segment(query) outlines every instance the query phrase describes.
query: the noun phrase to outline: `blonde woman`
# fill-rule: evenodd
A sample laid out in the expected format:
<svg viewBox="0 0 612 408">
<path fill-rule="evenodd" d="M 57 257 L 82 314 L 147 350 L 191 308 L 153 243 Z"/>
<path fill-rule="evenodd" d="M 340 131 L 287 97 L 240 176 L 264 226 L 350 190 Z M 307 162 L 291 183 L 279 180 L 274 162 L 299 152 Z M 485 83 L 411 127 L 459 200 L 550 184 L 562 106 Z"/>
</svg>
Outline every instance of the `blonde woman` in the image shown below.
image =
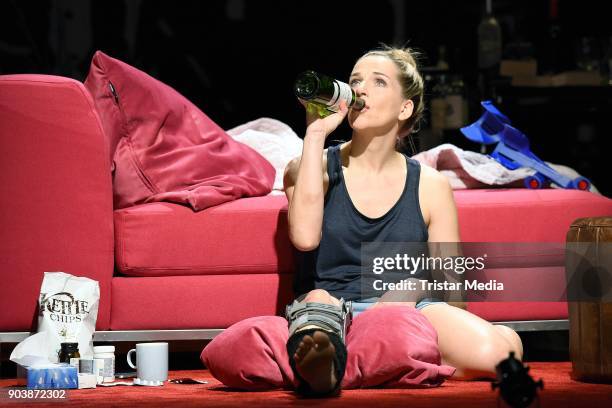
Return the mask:
<svg viewBox="0 0 612 408">
<path fill-rule="evenodd" d="M 412 49 L 384 47 L 365 53 L 356 61 L 348 83 L 366 105 L 361 111 L 350 110 L 343 104 L 339 112 L 323 118 L 307 110 L 307 125 L 302 155 L 289 163 L 284 174 L 285 191 L 288 201 L 289 236 L 294 246 L 304 254 L 298 272 L 297 281 L 301 304 L 329 305 L 335 308 L 341 326 L 341 300 L 359 300 L 360 288 L 355 269 L 360 262 L 360 246 L 362 242 L 380 241 L 397 242 L 460 242 L 457 212 L 451 188 L 446 178 L 435 170 L 424 166 L 398 151 L 398 145 L 409 139 L 424 111 L 424 86 Z M 393 307 L 397 305 L 415 307 L 425 316 L 436 330 L 443 363 L 457 368 L 453 378 L 466 379 L 495 376 L 495 366 L 513 350 L 519 360 L 522 356 L 522 344 L 517 334 L 508 327 L 494 325 L 464 310 L 429 297 L 418 302 L 384 302 L 379 299 L 368 303 L 354 303 L 356 313 L 371 307 Z M 346 362 L 346 352 L 340 333 L 332 323 L 325 324 L 326 308 L 312 313 L 321 317 L 307 322 L 292 332 L 287 345 L 291 365 L 301 383 L 301 392 L 322 395 L 333 393 L 339 389 Z M 352 129 L 351 141 L 324 150 L 325 140 L 346 117 Z"/>
</svg>

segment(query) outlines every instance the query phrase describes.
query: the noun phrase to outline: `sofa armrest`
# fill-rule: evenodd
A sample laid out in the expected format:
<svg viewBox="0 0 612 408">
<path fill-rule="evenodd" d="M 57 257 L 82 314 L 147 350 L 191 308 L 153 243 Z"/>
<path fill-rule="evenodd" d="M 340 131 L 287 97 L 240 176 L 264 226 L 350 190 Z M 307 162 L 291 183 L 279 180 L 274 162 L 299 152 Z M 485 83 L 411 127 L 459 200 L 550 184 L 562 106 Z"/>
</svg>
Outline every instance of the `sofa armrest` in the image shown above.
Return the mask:
<svg viewBox="0 0 612 408">
<path fill-rule="evenodd" d="M 111 171 L 103 130 L 91 98 L 82 83 L 68 78 L 43 75 L 0 75 L 0 261 L 0 331 L 27 331 L 35 328 L 38 297 L 44 271 L 62 271 L 78 276 L 86 276 L 99 282 L 101 295 L 97 325 L 98 330 L 108 329 L 110 317 L 110 290 L 113 271 L 113 228 Z"/>
</svg>

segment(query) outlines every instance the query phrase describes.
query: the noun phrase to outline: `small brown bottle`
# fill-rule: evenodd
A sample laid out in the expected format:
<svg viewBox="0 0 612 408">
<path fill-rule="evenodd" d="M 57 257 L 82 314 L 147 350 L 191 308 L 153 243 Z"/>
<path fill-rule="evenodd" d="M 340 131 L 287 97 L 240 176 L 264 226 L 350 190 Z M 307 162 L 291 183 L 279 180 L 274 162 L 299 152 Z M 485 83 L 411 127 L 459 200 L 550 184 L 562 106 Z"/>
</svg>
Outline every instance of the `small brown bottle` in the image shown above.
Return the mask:
<svg viewBox="0 0 612 408">
<path fill-rule="evenodd" d="M 74 342 L 62 342 L 61 345 L 61 350 L 59 356 L 59 362 L 62 363 L 72 364 L 73 363 L 72 359 L 80 359 L 80 354 L 78 348 L 78 343 Z M 76 363 L 78 368 L 78 360 Z"/>
</svg>

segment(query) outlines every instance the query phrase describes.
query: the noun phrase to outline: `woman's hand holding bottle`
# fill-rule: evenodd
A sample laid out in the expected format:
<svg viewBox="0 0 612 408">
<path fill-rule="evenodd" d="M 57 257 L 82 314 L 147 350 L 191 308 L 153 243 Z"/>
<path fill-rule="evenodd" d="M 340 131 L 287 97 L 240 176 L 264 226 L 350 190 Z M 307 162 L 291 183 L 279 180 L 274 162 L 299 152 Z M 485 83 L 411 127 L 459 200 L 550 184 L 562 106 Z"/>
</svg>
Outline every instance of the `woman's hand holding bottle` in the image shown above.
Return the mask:
<svg viewBox="0 0 612 408">
<path fill-rule="evenodd" d="M 320 137 L 322 136 L 326 138 L 331 133 L 342 123 L 348 112 L 348 108 L 345 101 L 340 101 L 339 111 L 331 113 L 329 115 L 322 117 L 319 109 L 317 105 L 300 99 L 300 103 L 306 108 L 306 123 L 307 127 L 306 132 L 306 136 L 311 135 Z"/>
</svg>

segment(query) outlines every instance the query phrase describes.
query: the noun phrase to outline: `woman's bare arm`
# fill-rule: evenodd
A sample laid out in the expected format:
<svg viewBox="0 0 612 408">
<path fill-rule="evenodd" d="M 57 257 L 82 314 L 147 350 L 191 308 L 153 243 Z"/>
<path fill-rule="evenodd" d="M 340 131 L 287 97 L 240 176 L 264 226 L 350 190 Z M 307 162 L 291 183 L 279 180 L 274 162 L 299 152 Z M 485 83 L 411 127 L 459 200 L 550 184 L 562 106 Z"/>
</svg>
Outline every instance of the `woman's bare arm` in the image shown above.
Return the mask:
<svg viewBox="0 0 612 408">
<path fill-rule="evenodd" d="M 318 138 L 307 135 L 304 140 L 303 154 L 291 160 L 285 169 L 284 178 L 284 187 L 288 202 L 289 237 L 294 246 L 301 251 L 308 251 L 317 247 L 320 242 L 322 227 L 324 197 L 328 181 L 325 167 L 326 161 L 323 157 L 325 137 Z"/>
<path fill-rule="evenodd" d="M 320 119 L 316 110 L 307 108 L 307 126 L 302 155 L 289 163 L 284 174 L 284 187 L 288 202 L 288 215 L 289 237 L 294 246 L 301 251 L 307 251 L 315 249 L 319 245 L 322 232 L 323 208 L 327 177 L 326 166 L 326 160 L 324 160 L 324 146 L 326 137 L 343 121 L 347 114 L 348 110 L 345 103 L 341 102 L 340 111 Z"/>
</svg>

